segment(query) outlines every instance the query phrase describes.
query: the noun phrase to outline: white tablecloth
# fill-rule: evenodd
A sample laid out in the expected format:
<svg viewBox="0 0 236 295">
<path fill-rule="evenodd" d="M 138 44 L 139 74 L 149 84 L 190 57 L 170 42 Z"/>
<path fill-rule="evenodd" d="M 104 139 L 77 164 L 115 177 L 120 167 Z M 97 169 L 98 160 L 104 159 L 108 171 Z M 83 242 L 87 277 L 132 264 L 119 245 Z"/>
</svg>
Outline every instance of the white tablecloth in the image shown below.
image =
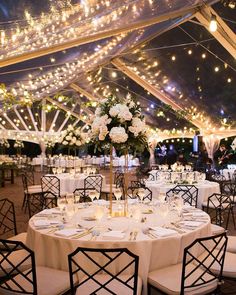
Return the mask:
<svg viewBox="0 0 236 295">
<path fill-rule="evenodd" d="M 234 173 L 236 170 L 236 169 L 222 169 L 224 170 L 220 170 L 220 173 L 224 176 L 226 180 L 232 179 L 232 177 Z"/>
<path fill-rule="evenodd" d="M 182 261 L 184 248 L 197 238 L 210 235 L 211 231 L 209 216 L 206 213 L 206 220 L 199 226 L 193 230 L 186 230 L 183 234 L 177 233 L 171 236 L 165 237 L 151 238 L 143 233 L 142 228 L 149 226 L 160 226 L 166 222 L 157 210 L 155 214 L 142 214 L 141 216 L 148 218 L 146 223 L 137 222 L 131 218 L 121 217 L 102 220 L 100 224 L 104 226 L 103 228 L 111 228 L 114 230 L 125 230 L 124 239 L 116 240 L 103 239 L 102 234 L 95 240 L 91 240 L 91 234 L 77 239 L 73 238 L 59 237 L 53 233 L 49 233 L 50 229 L 43 229 L 39 230 L 34 228 L 33 221 L 36 217 L 31 218 L 28 228 L 27 245 L 35 252 L 37 264 L 63 270 L 68 270 L 68 262 L 67 255 L 76 249 L 78 246 L 92 248 L 127 248 L 131 251 L 139 256 L 139 274 L 143 281 L 143 295 L 147 295 L 147 276 L 150 271 L 177 263 Z M 84 209 L 78 209 L 78 211 L 72 220 L 72 224 L 78 224 L 89 227 L 96 225 L 96 221 L 85 221 L 84 218 L 88 216 L 94 216 L 94 206 Z M 137 240 L 129 240 L 130 236 L 130 230 L 138 229 Z M 70 227 L 74 225 L 68 224 L 67 226 Z"/>
<path fill-rule="evenodd" d="M 220 188 L 218 183 L 217 182 L 203 181 L 205 182 L 193 184 L 198 188 L 198 197 L 197 208 L 201 208 L 203 202 L 207 200 L 209 196 L 213 194 L 214 193 L 220 193 Z M 169 190 L 175 187 L 178 184 L 172 184 L 160 182 L 150 181 L 146 181 L 146 186 L 152 191 L 152 195 L 153 199 L 157 199 L 159 194 L 161 193 L 165 193 Z"/>
</svg>

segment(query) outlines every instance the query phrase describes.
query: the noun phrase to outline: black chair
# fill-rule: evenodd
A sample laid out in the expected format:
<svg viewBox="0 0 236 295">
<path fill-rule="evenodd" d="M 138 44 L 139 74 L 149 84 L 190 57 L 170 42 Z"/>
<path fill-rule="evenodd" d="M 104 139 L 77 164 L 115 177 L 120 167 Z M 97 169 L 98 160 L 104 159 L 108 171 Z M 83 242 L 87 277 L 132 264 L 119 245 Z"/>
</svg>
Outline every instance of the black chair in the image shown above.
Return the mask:
<svg viewBox="0 0 236 295">
<path fill-rule="evenodd" d="M 167 191 L 166 195 L 167 197 L 171 197 L 173 194 L 177 194 L 183 198 L 185 204 L 186 203 L 187 203 L 194 207 L 197 207 L 198 195 L 198 188 L 193 185 L 176 185 L 174 188 Z"/>
<path fill-rule="evenodd" d="M 138 198 L 140 200 L 142 199 L 144 202 L 145 200 L 152 201 L 152 192 L 149 188 L 141 186 L 133 187 L 135 186 L 130 186 L 127 190 L 127 196 L 132 199 L 134 199 Z M 144 191 L 144 197 L 142 198 L 140 196 L 140 189 L 143 189 Z"/>
<path fill-rule="evenodd" d="M 212 294 L 214 290 L 219 290 L 222 279 L 222 274 L 227 244 L 227 237 L 225 232 L 220 235 L 196 239 L 196 240 L 184 249 L 183 258 L 183 262 L 178 264 L 172 265 L 168 267 L 159 269 L 148 274 L 149 294 L 152 288 L 159 290 L 165 294 L 178 294 L 182 295 L 187 294 Z M 211 269 L 212 265 L 219 270 L 216 272 Z M 218 292 L 213 294 L 219 294 Z"/>
<path fill-rule="evenodd" d="M 18 234 L 17 231 L 16 217 L 15 212 L 14 203 L 9 200 L 6 198 L 2 199 L 0 199 L 0 234 L 1 238 L 13 238 L 20 241 L 25 242 L 26 240 L 26 233 L 22 233 Z"/>
<path fill-rule="evenodd" d="M 141 187 L 145 188 L 145 183 L 144 179 L 139 179 L 141 180 L 132 180 L 131 183 L 131 187 L 136 187 L 134 188 L 140 187 L 141 189 Z"/>
<path fill-rule="evenodd" d="M 231 181 L 228 181 L 222 184 L 222 194 L 229 195 L 231 199 L 234 204 L 236 203 L 236 183 L 235 183 Z"/>
<path fill-rule="evenodd" d="M 233 209 L 233 203 L 230 196 L 217 193 L 213 193 L 210 197 L 209 196 L 207 201 L 202 203 L 203 211 L 206 207 L 206 211 L 211 217 L 211 222 L 217 225 L 222 226 L 225 220 L 225 214 L 226 216 L 226 223 L 225 228 L 227 229 L 228 227 L 230 215 L 232 216 L 233 223 L 235 229 L 235 221 Z"/>
<path fill-rule="evenodd" d="M 65 293 L 69 288 L 69 279 L 68 272 L 63 271 L 41 266 L 36 266 L 34 252 L 23 244 L 24 243 L 18 241 L 0 240 L 0 271 L 3 275 L 0 280 L 0 294 L 4 295 L 13 294 L 26 294 L 39 295 L 41 294 L 56 295 Z M 14 255 L 18 253 L 21 255 Z"/>
<path fill-rule="evenodd" d="M 26 173 L 27 172 L 21 174 L 24 191 L 24 197 L 23 201 L 22 208 L 28 209 L 29 217 L 42 210 L 42 200 L 43 202 L 42 193 L 42 189 L 41 185 L 36 185 L 34 182 L 34 175 L 33 171 L 31 171 Z"/>
<path fill-rule="evenodd" d="M 57 198 L 61 197 L 60 196 L 60 180 L 56 176 L 46 175 L 41 178 L 41 184 L 43 196 L 43 208 L 52 208 L 57 206 Z"/>
<path fill-rule="evenodd" d="M 86 201 L 89 200 L 89 191 L 94 190 L 95 190 L 99 193 L 99 197 L 100 197 L 102 189 L 102 185 L 103 179 L 101 175 L 89 175 L 91 176 L 87 176 L 84 180 L 84 187 L 82 188 L 78 188 L 74 190 L 74 194 L 79 194 L 82 201 Z"/>
<path fill-rule="evenodd" d="M 122 294 L 141 294 L 141 281 L 138 277 L 138 271 L 139 257 L 125 248 L 109 249 L 99 249 L 83 248 L 79 247 L 72 253 L 68 257 L 70 278 L 71 290 L 71 295 L 78 294 Z"/>
</svg>

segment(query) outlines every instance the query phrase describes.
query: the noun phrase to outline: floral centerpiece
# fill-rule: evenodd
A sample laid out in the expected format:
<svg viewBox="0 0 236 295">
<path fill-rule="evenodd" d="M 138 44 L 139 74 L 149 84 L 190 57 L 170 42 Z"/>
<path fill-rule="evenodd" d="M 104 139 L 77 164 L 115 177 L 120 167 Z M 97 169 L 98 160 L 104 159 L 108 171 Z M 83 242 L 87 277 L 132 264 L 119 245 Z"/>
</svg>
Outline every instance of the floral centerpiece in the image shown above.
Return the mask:
<svg viewBox="0 0 236 295">
<path fill-rule="evenodd" d="M 59 138 L 58 142 L 62 144 L 64 146 L 68 148 L 68 152 L 71 150 L 69 149 L 73 149 L 76 154 L 76 149 L 86 143 L 87 135 L 86 133 L 81 130 L 81 128 L 76 128 L 71 125 L 69 125 L 67 129 L 62 131 Z"/>
<path fill-rule="evenodd" d="M 23 141 L 19 140 L 16 140 L 14 144 L 14 148 L 16 148 L 17 154 L 20 155 L 21 153 L 21 149 L 24 148 L 24 144 Z"/>
<path fill-rule="evenodd" d="M 97 108 L 90 124 L 91 129 L 90 134 L 91 140 L 100 151 L 105 146 L 114 146 L 115 149 L 125 154 L 131 151 L 135 153 L 143 151 L 147 145 L 146 126 L 144 117 L 141 113 L 141 107 L 129 96 L 125 99 L 121 99 L 111 95 L 110 97 L 101 101 Z"/>
<path fill-rule="evenodd" d="M 52 152 L 53 147 L 54 147 L 56 142 L 52 139 L 47 138 L 44 140 L 45 146 L 46 148 L 48 153 L 51 154 Z"/>
<path fill-rule="evenodd" d="M 134 153 L 143 151 L 147 144 L 146 126 L 144 117 L 141 113 L 141 107 L 128 95 L 125 99 L 121 99 L 115 96 L 111 96 L 101 101 L 96 110 L 95 114 L 90 123 L 90 141 L 95 144 L 95 148 L 101 150 L 108 146 L 110 147 L 110 214 L 113 215 L 112 206 L 112 151 L 113 147 L 125 155 L 126 161 L 125 166 L 127 170 L 128 163 L 127 156 L 130 151 Z M 125 176 L 125 188 L 124 215 L 127 215 L 128 206 L 126 190 L 127 190 L 127 182 Z"/>
</svg>

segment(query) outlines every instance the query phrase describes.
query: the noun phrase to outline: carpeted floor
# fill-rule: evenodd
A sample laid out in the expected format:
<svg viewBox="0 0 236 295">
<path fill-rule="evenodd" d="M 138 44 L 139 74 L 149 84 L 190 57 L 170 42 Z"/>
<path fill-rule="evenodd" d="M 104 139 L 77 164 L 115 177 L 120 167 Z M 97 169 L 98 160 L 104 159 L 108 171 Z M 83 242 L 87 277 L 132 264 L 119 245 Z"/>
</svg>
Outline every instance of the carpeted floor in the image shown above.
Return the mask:
<svg viewBox="0 0 236 295">
<path fill-rule="evenodd" d="M 27 226 L 29 218 L 27 213 L 22 210 L 23 194 L 23 189 L 22 184 L 21 177 L 17 176 L 16 178 L 15 176 L 15 182 L 14 184 L 6 183 L 5 187 L 1 188 L 0 189 L 0 198 L 7 198 L 14 202 L 15 206 L 18 233 L 25 231 L 27 231 Z M 225 280 L 225 282 L 222 287 L 221 294 L 232 294 L 236 295 L 236 282 Z M 233 224 L 231 219 L 228 232 L 231 235 L 236 235 L 236 231 L 233 227 Z M 41 175 L 38 171 L 36 174 L 35 172 L 35 179 L 38 185 L 40 183 L 40 179 Z M 108 176 L 108 172 L 104 170 L 104 174 Z M 159 294 L 154 291 L 153 290 L 152 294 Z"/>
</svg>

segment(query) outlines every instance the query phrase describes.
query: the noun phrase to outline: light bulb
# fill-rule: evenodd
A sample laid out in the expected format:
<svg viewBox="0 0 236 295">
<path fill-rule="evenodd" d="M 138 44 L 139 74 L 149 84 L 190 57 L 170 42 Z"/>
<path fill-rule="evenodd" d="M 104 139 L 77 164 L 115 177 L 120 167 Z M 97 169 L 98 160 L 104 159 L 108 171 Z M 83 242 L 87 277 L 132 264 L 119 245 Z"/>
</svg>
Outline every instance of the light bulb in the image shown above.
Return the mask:
<svg viewBox="0 0 236 295">
<path fill-rule="evenodd" d="M 216 17 L 217 16 L 213 15 L 212 14 L 209 26 L 209 30 L 212 32 L 215 32 L 217 29 L 217 22 Z"/>
</svg>

